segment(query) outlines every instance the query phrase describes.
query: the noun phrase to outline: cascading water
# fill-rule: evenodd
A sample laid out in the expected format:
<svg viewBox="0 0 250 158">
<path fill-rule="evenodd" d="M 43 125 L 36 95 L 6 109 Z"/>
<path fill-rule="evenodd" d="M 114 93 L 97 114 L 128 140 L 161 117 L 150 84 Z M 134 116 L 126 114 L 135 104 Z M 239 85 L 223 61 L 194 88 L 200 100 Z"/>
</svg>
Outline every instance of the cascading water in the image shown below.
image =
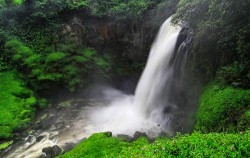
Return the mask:
<svg viewBox="0 0 250 158">
<path fill-rule="evenodd" d="M 168 84 L 173 84 L 175 72 L 174 71 L 176 64 L 172 64 L 173 62 L 174 53 L 180 51 L 175 51 L 178 36 L 182 28 L 178 26 L 172 26 L 170 17 L 164 22 L 152 47 L 150 53 L 146 66 L 135 91 L 135 96 L 129 96 L 122 94 L 116 95 L 114 101 L 108 106 L 95 109 L 90 112 L 90 119 L 97 128 L 97 131 L 111 131 L 115 134 L 124 134 L 133 135 L 137 131 L 146 132 L 150 136 L 154 136 L 162 132 L 172 133 L 170 125 L 171 117 L 172 113 L 166 114 L 169 108 L 174 109 L 176 105 L 168 100 L 161 98 L 168 98 L 167 93 L 172 92 L 169 88 Z M 179 78 L 175 81 L 179 84 Z M 106 94 L 110 94 L 109 90 Z"/>
<path fill-rule="evenodd" d="M 181 50 L 185 44 L 182 40 L 180 46 L 176 46 L 178 42 L 178 37 L 182 28 L 178 26 L 171 26 L 171 17 L 165 21 L 161 28 L 155 41 L 152 46 L 147 64 L 136 88 L 135 95 L 126 95 L 119 91 L 111 89 L 107 89 L 103 92 L 106 95 L 105 100 L 107 100 L 111 103 L 108 106 L 103 104 L 99 105 L 95 102 L 89 101 L 88 103 L 84 103 L 85 106 L 78 105 L 72 110 L 73 114 L 73 119 L 70 111 L 62 111 L 60 116 L 56 122 L 52 123 L 52 126 L 45 130 L 41 129 L 33 134 L 30 142 L 29 138 L 32 136 L 29 136 L 25 139 L 20 141 L 15 145 L 4 152 L 1 156 L 8 158 L 23 158 L 27 157 L 32 158 L 40 157 L 43 148 L 57 145 L 63 148 L 68 143 L 76 143 L 82 139 L 89 136 L 95 132 L 110 131 L 115 135 L 120 134 L 126 134 L 132 136 L 137 131 L 146 132 L 149 137 L 154 137 L 163 132 L 170 134 L 175 131 L 173 125 L 177 115 L 182 112 L 180 107 L 185 107 L 185 89 L 182 85 L 187 53 Z M 64 126 L 62 127 L 56 127 L 56 124 L 65 119 L 67 115 L 69 121 L 63 122 Z M 42 136 L 42 140 L 37 142 L 37 139 Z"/>
<path fill-rule="evenodd" d="M 177 40 L 181 27 L 177 26 L 171 26 L 171 17 L 164 22 L 152 47 L 150 53 L 147 63 L 146 67 L 141 77 L 136 89 L 134 102 L 134 106 L 137 106 L 139 111 L 146 117 L 147 113 L 149 109 L 153 109 L 159 106 L 158 97 L 162 92 L 165 84 L 166 84 L 166 77 L 172 77 L 168 70 L 165 69 L 169 63 L 173 53 L 174 53 Z"/>
</svg>

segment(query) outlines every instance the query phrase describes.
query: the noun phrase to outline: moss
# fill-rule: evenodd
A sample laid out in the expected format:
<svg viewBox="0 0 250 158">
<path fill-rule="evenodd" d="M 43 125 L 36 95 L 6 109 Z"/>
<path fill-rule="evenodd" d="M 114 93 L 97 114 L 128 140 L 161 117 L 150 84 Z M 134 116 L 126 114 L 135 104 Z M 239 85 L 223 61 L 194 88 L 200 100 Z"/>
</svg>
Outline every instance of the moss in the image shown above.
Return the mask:
<svg viewBox="0 0 250 158">
<path fill-rule="evenodd" d="M 211 84 L 207 87 L 206 87 L 201 97 L 199 109 L 197 115 L 197 120 L 196 129 L 204 132 L 215 131 L 231 131 L 229 132 L 240 130 L 246 130 L 250 125 L 250 124 L 246 124 L 246 126 L 239 129 L 237 127 L 241 120 L 242 115 L 245 111 L 249 110 L 250 100 L 250 90 L 246 90 L 229 87 L 224 87 L 220 85 L 216 84 Z"/>
<path fill-rule="evenodd" d="M 12 132 L 19 128 L 20 127 L 26 125 L 34 114 L 34 106 L 37 102 L 36 98 L 33 95 L 31 91 L 26 88 L 24 82 L 21 80 L 17 78 L 16 72 L 1 72 L 0 75 L 0 112 L 1 110 L 0 117 L 0 139 L 6 139 L 11 138 L 12 134 Z"/>
<path fill-rule="evenodd" d="M 117 157 L 121 158 L 134 157 L 158 158 L 162 157 L 188 157 L 192 158 L 201 157 L 248 157 L 250 156 L 250 140 L 248 139 L 250 136 L 250 131 L 236 134 L 214 133 L 204 134 L 197 132 L 195 132 L 190 135 L 189 134 L 183 135 L 178 135 L 172 138 L 159 138 L 151 143 L 147 139 L 142 137 L 131 143 L 121 141 L 119 138 L 115 138 L 105 135 L 105 133 L 101 133 L 92 135 L 91 137 L 77 145 L 74 149 L 64 155 L 60 156 L 60 158 L 64 158 L 97 157 L 109 157 L 107 158 Z"/>
</svg>

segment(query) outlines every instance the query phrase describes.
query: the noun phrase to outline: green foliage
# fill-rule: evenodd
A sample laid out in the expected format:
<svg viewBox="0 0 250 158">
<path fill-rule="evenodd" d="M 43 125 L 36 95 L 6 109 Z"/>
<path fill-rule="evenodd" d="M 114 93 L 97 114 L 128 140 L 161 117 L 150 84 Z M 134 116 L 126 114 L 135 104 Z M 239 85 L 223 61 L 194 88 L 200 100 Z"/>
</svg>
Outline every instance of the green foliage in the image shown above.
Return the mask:
<svg viewBox="0 0 250 158">
<path fill-rule="evenodd" d="M 28 57 L 28 58 L 24 60 L 24 63 L 30 68 L 37 66 L 38 66 L 39 63 L 41 63 L 42 56 L 39 54 L 34 54 Z"/>
<path fill-rule="evenodd" d="M 15 5 L 19 5 L 24 4 L 22 3 L 26 0 L 12 0 L 12 3 Z"/>
<path fill-rule="evenodd" d="M 5 47 L 4 54 L 2 55 L 3 57 L 3 62 L 5 62 L 12 67 L 19 69 L 19 70 L 24 68 L 25 66 L 23 65 L 28 64 L 28 66 L 29 66 L 36 63 L 32 63 L 34 60 L 34 53 L 30 48 L 26 46 L 22 43 L 19 41 L 15 39 L 13 39 L 6 42 Z"/>
<path fill-rule="evenodd" d="M 152 6 L 155 5 L 156 2 L 148 0 L 127 0 L 129 1 L 117 0 L 106 1 L 100 0 L 89 0 L 89 7 L 92 12 L 93 15 L 98 16 L 114 16 L 122 18 L 125 16 L 138 16 L 140 15 L 147 10 Z"/>
<path fill-rule="evenodd" d="M 7 141 L 9 142 L 5 142 L 0 144 L 0 150 L 2 150 L 6 148 L 12 144 L 14 142 L 12 141 Z"/>
<path fill-rule="evenodd" d="M 217 74 L 219 79 L 223 83 L 234 86 L 235 87 L 241 87 L 245 88 L 250 87 L 250 71 L 246 66 L 244 63 L 234 62 L 232 65 L 226 66 L 219 69 Z"/>
<path fill-rule="evenodd" d="M 121 152 L 122 147 L 126 146 L 128 143 L 122 141 L 118 139 L 111 137 L 112 134 L 108 133 L 101 133 L 95 134 L 90 137 L 86 140 L 79 144 L 71 151 L 60 157 L 65 158 L 79 158 L 86 157 L 90 158 L 95 157 L 118 157 L 119 155 L 120 150 Z"/>
<path fill-rule="evenodd" d="M 96 157 L 118 157 L 122 158 L 133 157 L 146 157 L 150 158 L 169 157 L 188 157 L 192 158 L 201 157 L 220 157 L 218 158 L 227 157 L 249 157 L 250 141 L 249 139 L 250 135 L 250 131 L 245 132 L 240 134 L 233 134 L 215 133 L 203 134 L 196 132 L 190 135 L 178 135 L 170 139 L 168 138 L 159 138 L 151 144 L 146 138 L 140 138 L 135 141 L 131 143 L 123 142 L 119 139 L 110 137 L 102 133 L 92 135 L 91 137 L 77 145 L 74 149 L 62 156 L 60 156 L 61 158 Z"/>
<path fill-rule="evenodd" d="M 174 16 L 173 21 L 176 23 L 188 23 L 193 28 L 195 33 L 192 51 L 193 53 L 193 66 L 201 72 L 206 74 L 210 77 L 215 77 L 217 70 L 222 67 L 226 67 L 221 70 L 225 78 L 231 78 L 227 82 L 232 85 L 237 84 L 237 87 L 249 88 L 249 80 L 247 85 L 242 83 L 250 79 L 246 76 L 249 74 L 250 60 L 249 52 L 250 48 L 250 39 L 248 38 L 250 34 L 249 23 L 249 13 L 250 1 L 240 0 L 237 1 L 233 0 L 198 0 L 190 1 L 180 0 L 178 7 L 177 12 Z M 233 77 L 237 75 L 237 79 Z M 232 78 L 229 77 L 233 74 Z"/>
<path fill-rule="evenodd" d="M 250 109 L 250 90 L 237 89 L 230 87 L 223 87 L 219 85 L 215 84 L 210 84 L 204 91 L 201 97 L 199 109 L 197 115 L 197 120 L 196 129 L 203 132 L 218 131 L 225 131 L 229 132 L 240 131 L 245 130 L 250 128 L 249 120 L 247 118 L 247 114 L 243 114 Z"/>
<path fill-rule="evenodd" d="M 1 113 L 0 114 L 0 139 L 6 139 L 11 138 L 12 134 L 13 131 L 16 130 L 21 127 L 26 125 L 34 115 L 34 105 L 36 105 L 37 101 L 31 91 L 26 88 L 24 83 L 22 80 L 18 79 L 15 72 L 1 72 L 0 75 L 0 109 Z"/>
<path fill-rule="evenodd" d="M 63 60 L 66 56 L 66 54 L 61 52 L 56 52 L 48 54 L 45 61 L 47 62 L 45 63 L 50 63 L 54 62 L 55 63 L 60 62 L 60 60 Z"/>
<path fill-rule="evenodd" d="M 106 73 L 111 69 L 111 63 L 109 56 L 105 56 L 103 57 L 97 54 L 96 50 L 87 48 L 83 49 L 76 49 L 70 48 L 75 51 L 70 52 L 66 52 L 58 51 L 45 54 L 40 53 L 36 53 L 30 48 L 26 46 L 15 38 L 6 42 L 5 49 L 5 53 L 6 57 L 4 61 L 12 67 L 17 69 L 24 74 L 24 76 L 28 79 L 28 83 L 36 90 L 45 90 L 52 87 L 62 85 L 67 88 L 71 91 L 75 91 L 77 86 L 84 85 L 83 76 L 85 79 L 88 74 L 90 78 L 89 72 L 92 72 L 107 77 Z M 65 51 L 67 49 L 64 47 Z"/>
</svg>

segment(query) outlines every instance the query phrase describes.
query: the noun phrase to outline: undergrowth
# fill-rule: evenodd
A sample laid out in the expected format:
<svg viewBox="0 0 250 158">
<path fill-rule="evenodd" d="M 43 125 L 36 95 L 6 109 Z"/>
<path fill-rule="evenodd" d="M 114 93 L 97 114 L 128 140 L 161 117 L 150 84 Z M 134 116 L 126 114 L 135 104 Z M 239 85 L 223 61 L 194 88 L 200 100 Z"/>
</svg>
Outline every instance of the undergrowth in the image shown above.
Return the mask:
<svg viewBox="0 0 250 158">
<path fill-rule="evenodd" d="M 101 157 L 107 157 L 105 158 L 116 157 L 124 158 L 131 157 L 156 158 L 175 157 L 214 157 L 218 158 L 231 157 L 250 157 L 250 142 L 249 138 L 250 136 L 250 132 L 248 131 L 243 133 L 237 134 L 215 133 L 204 134 L 197 132 L 195 132 L 190 135 L 189 134 L 183 135 L 178 135 L 172 138 L 159 138 L 155 141 L 151 143 L 146 138 L 142 137 L 131 143 L 125 142 L 118 138 L 113 138 L 110 133 L 100 133 L 92 135 L 91 137 L 77 145 L 74 149 L 63 155 L 59 158 L 80 158 L 84 157 L 88 158 Z"/>
</svg>

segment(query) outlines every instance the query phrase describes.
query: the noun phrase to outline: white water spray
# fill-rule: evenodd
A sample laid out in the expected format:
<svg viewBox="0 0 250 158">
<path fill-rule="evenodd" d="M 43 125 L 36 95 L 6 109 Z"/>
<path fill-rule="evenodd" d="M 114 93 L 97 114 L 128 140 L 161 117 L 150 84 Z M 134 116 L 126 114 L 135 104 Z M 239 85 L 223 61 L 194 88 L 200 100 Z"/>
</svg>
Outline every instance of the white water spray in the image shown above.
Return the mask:
<svg viewBox="0 0 250 158">
<path fill-rule="evenodd" d="M 149 57 L 147 63 L 146 67 L 141 77 L 136 89 L 135 96 L 129 96 L 120 93 L 110 105 L 106 107 L 97 108 L 90 112 L 90 119 L 93 123 L 97 131 L 112 131 L 114 135 L 119 134 L 127 134 L 131 136 L 137 131 L 146 132 L 150 136 L 154 136 L 162 131 L 163 126 L 160 125 L 163 123 L 167 125 L 169 118 L 162 115 L 163 107 L 159 105 L 161 103 L 158 99 L 159 96 L 166 83 L 167 74 L 166 68 L 169 63 L 172 56 L 174 52 L 177 40 L 181 27 L 177 26 L 172 26 L 170 16 L 164 23 L 161 27 L 157 37 L 151 49 Z M 110 91 L 106 93 L 106 94 L 110 94 Z M 165 130 L 169 132 L 168 128 Z"/>
<path fill-rule="evenodd" d="M 135 94 L 134 106 L 138 107 L 140 112 L 146 117 L 147 111 L 151 107 L 156 107 L 157 102 L 156 97 L 159 93 L 166 83 L 165 82 L 164 76 L 168 75 L 166 69 L 165 69 L 167 64 L 168 65 L 172 56 L 174 52 L 178 36 L 181 29 L 178 25 L 175 27 L 171 25 L 171 17 L 165 21 L 161 27 L 156 39 L 151 49 L 150 53 L 145 70 L 144 71 L 137 86 Z"/>
</svg>

